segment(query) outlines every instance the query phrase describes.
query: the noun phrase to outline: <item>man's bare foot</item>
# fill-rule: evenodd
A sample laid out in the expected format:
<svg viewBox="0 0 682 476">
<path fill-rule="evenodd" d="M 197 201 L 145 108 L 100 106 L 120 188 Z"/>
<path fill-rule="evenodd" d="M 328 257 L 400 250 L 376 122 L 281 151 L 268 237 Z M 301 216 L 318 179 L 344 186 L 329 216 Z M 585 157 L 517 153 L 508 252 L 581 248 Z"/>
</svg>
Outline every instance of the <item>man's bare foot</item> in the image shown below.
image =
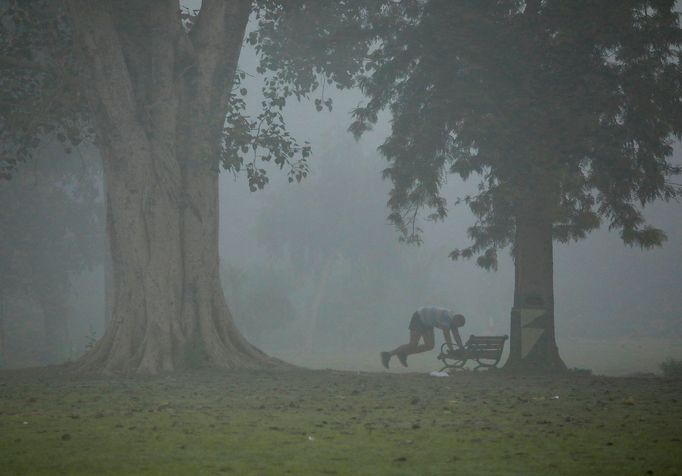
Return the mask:
<svg viewBox="0 0 682 476">
<path fill-rule="evenodd" d="M 407 355 L 403 353 L 400 353 L 396 354 L 400 362 L 404 367 L 408 367 L 407 360 Z"/>
</svg>

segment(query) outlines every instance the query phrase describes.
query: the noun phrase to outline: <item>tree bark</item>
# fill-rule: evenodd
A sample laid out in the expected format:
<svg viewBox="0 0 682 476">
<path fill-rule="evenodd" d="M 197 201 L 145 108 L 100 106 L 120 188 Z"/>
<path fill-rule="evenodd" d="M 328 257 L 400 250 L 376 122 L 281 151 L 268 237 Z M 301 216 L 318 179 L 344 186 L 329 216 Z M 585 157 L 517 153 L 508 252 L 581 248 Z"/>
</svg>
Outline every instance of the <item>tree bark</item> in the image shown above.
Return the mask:
<svg viewBox="0 0 682 476">
<path fill-rule="evenodd" d="M 510 356 L 505 366 L 508 370 L 530 372 L 559 372 L 567 369 L 559 355 L 555 337 L 554 314 L 553 258 L 552 221 L 546 203 L 538 198 L 543 195 L 537 195 L 525 201 L 516 216 L 516 233 L 514 247 L 515 279 L 514 301 L 511 316 Z"/>
<path fill-rule="evenodd" d="M 228 96 L 232 86 L 250 8 L 250 0 L 205 0 L 191 32 L 186 33 L 180 23 L 177 1 L 159 0 L 153 2 L 90 0 L 69 0 L 69 11 L 73 24 L 78 55 L 83 67 L 84 89 L 94 117 L 98 147 L 102 153 L 107 205 L 107 227 L 111 252 L 112 305 L 111 321 L 102 339 L 77 364 L 84 371 L 152 374 L 179 369 L 206 366 L 230 368 L 281 364 L 248 343 L 234 325 L 220 286 L 218 247 L 218 158 Z"/>
</svg>

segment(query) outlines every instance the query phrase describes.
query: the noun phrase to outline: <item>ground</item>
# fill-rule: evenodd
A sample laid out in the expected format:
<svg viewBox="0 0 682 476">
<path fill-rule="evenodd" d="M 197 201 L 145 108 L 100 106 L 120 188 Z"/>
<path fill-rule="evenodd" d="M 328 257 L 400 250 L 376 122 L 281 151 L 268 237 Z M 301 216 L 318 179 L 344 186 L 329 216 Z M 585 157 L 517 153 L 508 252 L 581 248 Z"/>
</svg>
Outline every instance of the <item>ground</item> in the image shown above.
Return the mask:
<svg viewBox="0 0 682 476">
<path fill-rule="evenodd" d="M 64 378 L 57 369 L 37 371 L 7 371 L 0 373 L 0 458 L 3 474 L 181 474 L 290 475 L 321 474 L 357 475 L 534 474 L 682 474 L 682 382 L 655 377 L 613 378 L 574 373 L 562 378 L 516 377 L 497 372 L 466 373 L 440 378 L 423 373 L 347 372 L 332 370 L 304 370 L 244 372 L 204 372 L 148 378 L 122 379 Z"/>
</svg>

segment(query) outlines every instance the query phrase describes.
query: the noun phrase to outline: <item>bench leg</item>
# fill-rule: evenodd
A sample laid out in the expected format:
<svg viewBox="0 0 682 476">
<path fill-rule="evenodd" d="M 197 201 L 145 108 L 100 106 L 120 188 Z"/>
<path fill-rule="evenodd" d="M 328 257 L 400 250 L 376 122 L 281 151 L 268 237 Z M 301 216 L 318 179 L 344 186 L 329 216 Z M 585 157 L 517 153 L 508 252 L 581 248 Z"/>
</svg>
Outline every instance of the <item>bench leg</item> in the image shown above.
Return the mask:
<svg viewBox="0 0 682 476">
<path fill-rule="evenodd" d="M 499 363 L 499 359 L 497 360 L 493 363 L 484 363 L 477 359 L 476 361 L 478 365 L 474 369 L 474 371 L 476 371 L 483 367 L 489 370 L 493 368 L 497 368 L 497 364 Z"/>
<path fill-rule="evenodd" d="M 441 369 L 440 371 L 443 371 L 447 369 L 458 370 L 462 370 L 468 359 L 455 361 L 451 364 L 449 363 L 444 359 L 443 358 L 442 362 L 444 365 Z"/>
</svg>

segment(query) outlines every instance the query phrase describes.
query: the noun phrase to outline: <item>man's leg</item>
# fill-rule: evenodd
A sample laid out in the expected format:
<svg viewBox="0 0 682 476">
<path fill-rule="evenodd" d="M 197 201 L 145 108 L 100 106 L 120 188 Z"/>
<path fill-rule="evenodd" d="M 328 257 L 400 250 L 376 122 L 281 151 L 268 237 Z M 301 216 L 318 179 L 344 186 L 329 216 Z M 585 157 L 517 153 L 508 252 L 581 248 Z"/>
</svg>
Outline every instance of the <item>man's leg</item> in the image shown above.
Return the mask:
<svg viewBox="0 0 682 476">
<path fill-rule="evenodd" d="M 391 356 L 399 354 L 403 354 L 407 355 L 415 353 L 415 349 L 419 347 L 418 343 L 422 335 L 421 331 L 412 329 L 411 328 L 410 333 L 409 342 L 398 347 L 387 353 Z"/>
<path fill-rule="evenodd" d="M 416 346 L 412 352 L 409 352 L 412 354 L 425 352 L 433 349 L 435 344 L 434 328 L 430 328 L 423 331 L 421 335 L 423 339 L 423 344 Z"/>
<path fill-rule="evenodd" d="M 420 331 L 416 330 L 411 331 L 410 342 L 399 347 L 390 352 L 388 356 L 396 355 L 403 366 L 407 367 L 407 356 L 412 354 L 421 353 L 433 349 L 435 338 L 433 329 L 424 329 Z M 420 345 L 418 343 L 420 338 L 423 338 L 424 343 Z"/>
<path fill-rule="evenodd" d="M 410 331 L 410 337 L 409 342 L 398 347 L 389 352 L 380 352 L 382 365 L 388 369 L 390 360 L 393 355 L 397 356 L 403 366 L 407 367 L 407 356 L 416 353 L 421 353 L 433 349 L 434 345 L 434 332 L 433 328 L 427 327 L 421 323 L 419 314 L 415 312 L 412 317 L 409 327 Z M 425 344 L 419 345 L 420 338 L 423 338 Z"/>
<path fill-rule="evenodd" d="M 407 352 L 413 353 L 413 349 L 417 348 L 419 340 L 421 336 L 421 331 L 418 329 L 410 329 L 410 333 L 409 342 L 398 347 L 388 352 L 382 352 L 380 353 L 382 365 L 388 369 L 389 367 L 389 362 L 392 356 L 397 355 L 403 366 L 407 366 L 405 358 L 406 359 Z"/>
</svg>

